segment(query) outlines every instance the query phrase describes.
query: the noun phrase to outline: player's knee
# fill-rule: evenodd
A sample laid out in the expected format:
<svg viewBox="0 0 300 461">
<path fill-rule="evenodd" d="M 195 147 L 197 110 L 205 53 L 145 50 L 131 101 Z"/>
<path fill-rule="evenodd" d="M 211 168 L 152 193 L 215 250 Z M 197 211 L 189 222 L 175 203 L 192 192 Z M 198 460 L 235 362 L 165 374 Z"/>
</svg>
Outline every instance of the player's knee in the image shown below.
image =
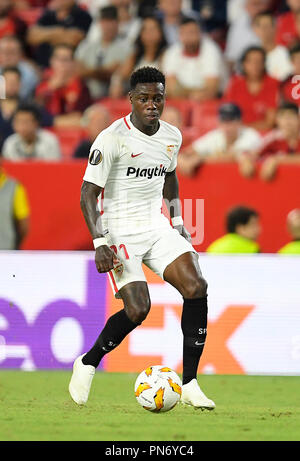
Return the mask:
<svg viewBox="0 0 300 461">
<path fill-rule="evenodd" d="M 127 306 L 127 314 L 131 321 L 135 323 L 140 324 L 145 320 L 149 312 L 151 306 L 150 299 L 148 299 L 138 304 L 132 304 L 129 306 Z"/>
<path fill-rule="evenodd" d="M 207 296 L 207 287 L 208 287 L 207 283 L 205 279 L 201 277 L 200 277 L 190 283 L 189 285 L 184 288 L 184 293 L 182 293 L 183 297 L 187 299 L 191 299 L 200 298 Z"/>
</svg>

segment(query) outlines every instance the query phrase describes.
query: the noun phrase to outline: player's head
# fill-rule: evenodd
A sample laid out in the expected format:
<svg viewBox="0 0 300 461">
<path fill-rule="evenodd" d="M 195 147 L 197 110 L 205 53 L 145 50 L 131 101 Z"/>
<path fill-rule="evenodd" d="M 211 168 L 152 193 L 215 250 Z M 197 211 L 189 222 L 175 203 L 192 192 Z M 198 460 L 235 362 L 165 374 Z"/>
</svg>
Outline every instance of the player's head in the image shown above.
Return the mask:
<svg viewBox="0 0 300 461">
<path fill-rule="evenodd" d="M 132 106 L 132 111 L 144 126 L 155 126 L 158 122 L 163 110 L 165 101 L 165 78 L 164 74 L 154 67 L 142 67 L 132 73 L 130 80 L 130 90 L 129 95 Z"/>
<path fill-rule="evenodd" d="M 287 226 L 290 233 L 293 239 L 297 240 L 300 239 L 300 209 L 293 209 L 288 213 L 287 218 Z"/>
<path fill-rule="evenodd" d="M 26 141 L 30 141 L 34 140 L 38 129 L 40 125 L 40 113 L 39 109 L 35 104 L 29 103 L 21 103 L 17 108 L 14 114 L 13 119 L 13 127 L 15 132 L 22 138 Z"/>
<path fill-rule="evenodd" d="M 286 102 L 281 104 L 277 110 L 276 119 L 276 125 L 283 133 L 287 135 L 297 133 L 299 130 L 300 121 L 299 120 L 299 110 L 298 106 L 290 102 Z"/>
<path fill-rule="evenodd" d="M 236 206 L 227 212 L 226 221 L 227 233 L 234 233 L 239 235 L 250 240 L 256 241 L 259 236 L 261 229 L 259 220 L 259 216 L 256 210 L 243 206 Z"/>
</svg>

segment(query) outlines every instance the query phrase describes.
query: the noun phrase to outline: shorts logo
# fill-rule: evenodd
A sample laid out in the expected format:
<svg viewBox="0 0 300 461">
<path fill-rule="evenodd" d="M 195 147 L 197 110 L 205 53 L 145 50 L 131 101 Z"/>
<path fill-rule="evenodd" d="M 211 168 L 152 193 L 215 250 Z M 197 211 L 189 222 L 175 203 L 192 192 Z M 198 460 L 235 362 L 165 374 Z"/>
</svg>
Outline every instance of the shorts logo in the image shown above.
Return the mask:
<svg viewBox="0 0 300 461">
<path fill-rule="evenodd" d="M 102 161 L 103 157 L 103 156 L 100 150 L 96 149 L 94 149 L 91 153 L 89 157 L 89 163 L 92 165 L 97 165 Z"/>
</svg>

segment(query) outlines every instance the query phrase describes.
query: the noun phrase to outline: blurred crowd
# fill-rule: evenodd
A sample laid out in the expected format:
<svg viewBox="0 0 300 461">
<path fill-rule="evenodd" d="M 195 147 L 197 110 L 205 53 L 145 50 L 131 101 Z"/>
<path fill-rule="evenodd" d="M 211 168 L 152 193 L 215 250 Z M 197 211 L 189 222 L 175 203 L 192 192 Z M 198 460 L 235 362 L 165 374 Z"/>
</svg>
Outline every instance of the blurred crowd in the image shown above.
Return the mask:
<svg viewBox="0 0 300 461">
<path fill-rule="evenodd" d="M 38 160 L 59 160 L 74 158 L 87 158 L 90 147 L 96 136 L 114 120 L 130 112 L 130 105 L 127 97 L 129 77 L 133 70 L 143 66 L 155 66 L 166 74 L 167 102 L 162 119 L 179 127 L 183 135 L 183 145 L 178 160 L 178 170 L 184 175 L 193 176 L 202 164 L 212 162 L 237 162 L 240 175 L 251 177 L 258 172 L 262 180 L 271 181 L 276 175 L 277 167 L 282 163 L 300 164 L 299 110 L 300 102 L 300 0 L 0 0 L 0 153 L 3 158 L 11 161 Z"/>
</svg>

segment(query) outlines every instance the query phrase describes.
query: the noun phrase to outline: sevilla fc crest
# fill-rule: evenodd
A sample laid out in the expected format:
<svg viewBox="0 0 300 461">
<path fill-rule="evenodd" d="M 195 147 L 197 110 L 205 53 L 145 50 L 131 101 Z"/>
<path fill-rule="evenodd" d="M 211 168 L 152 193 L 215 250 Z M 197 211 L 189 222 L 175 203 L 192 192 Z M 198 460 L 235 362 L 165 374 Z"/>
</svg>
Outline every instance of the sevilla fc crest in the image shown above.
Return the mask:
<svg viewBox="0 0 300 461">
<path fill-rule="evenodd" d="M 173 154 L 174 156 L 175 145 L 168 145 L 167 148 L 167 153 L 168 157 L 172 160 Z"/>
</svg>

